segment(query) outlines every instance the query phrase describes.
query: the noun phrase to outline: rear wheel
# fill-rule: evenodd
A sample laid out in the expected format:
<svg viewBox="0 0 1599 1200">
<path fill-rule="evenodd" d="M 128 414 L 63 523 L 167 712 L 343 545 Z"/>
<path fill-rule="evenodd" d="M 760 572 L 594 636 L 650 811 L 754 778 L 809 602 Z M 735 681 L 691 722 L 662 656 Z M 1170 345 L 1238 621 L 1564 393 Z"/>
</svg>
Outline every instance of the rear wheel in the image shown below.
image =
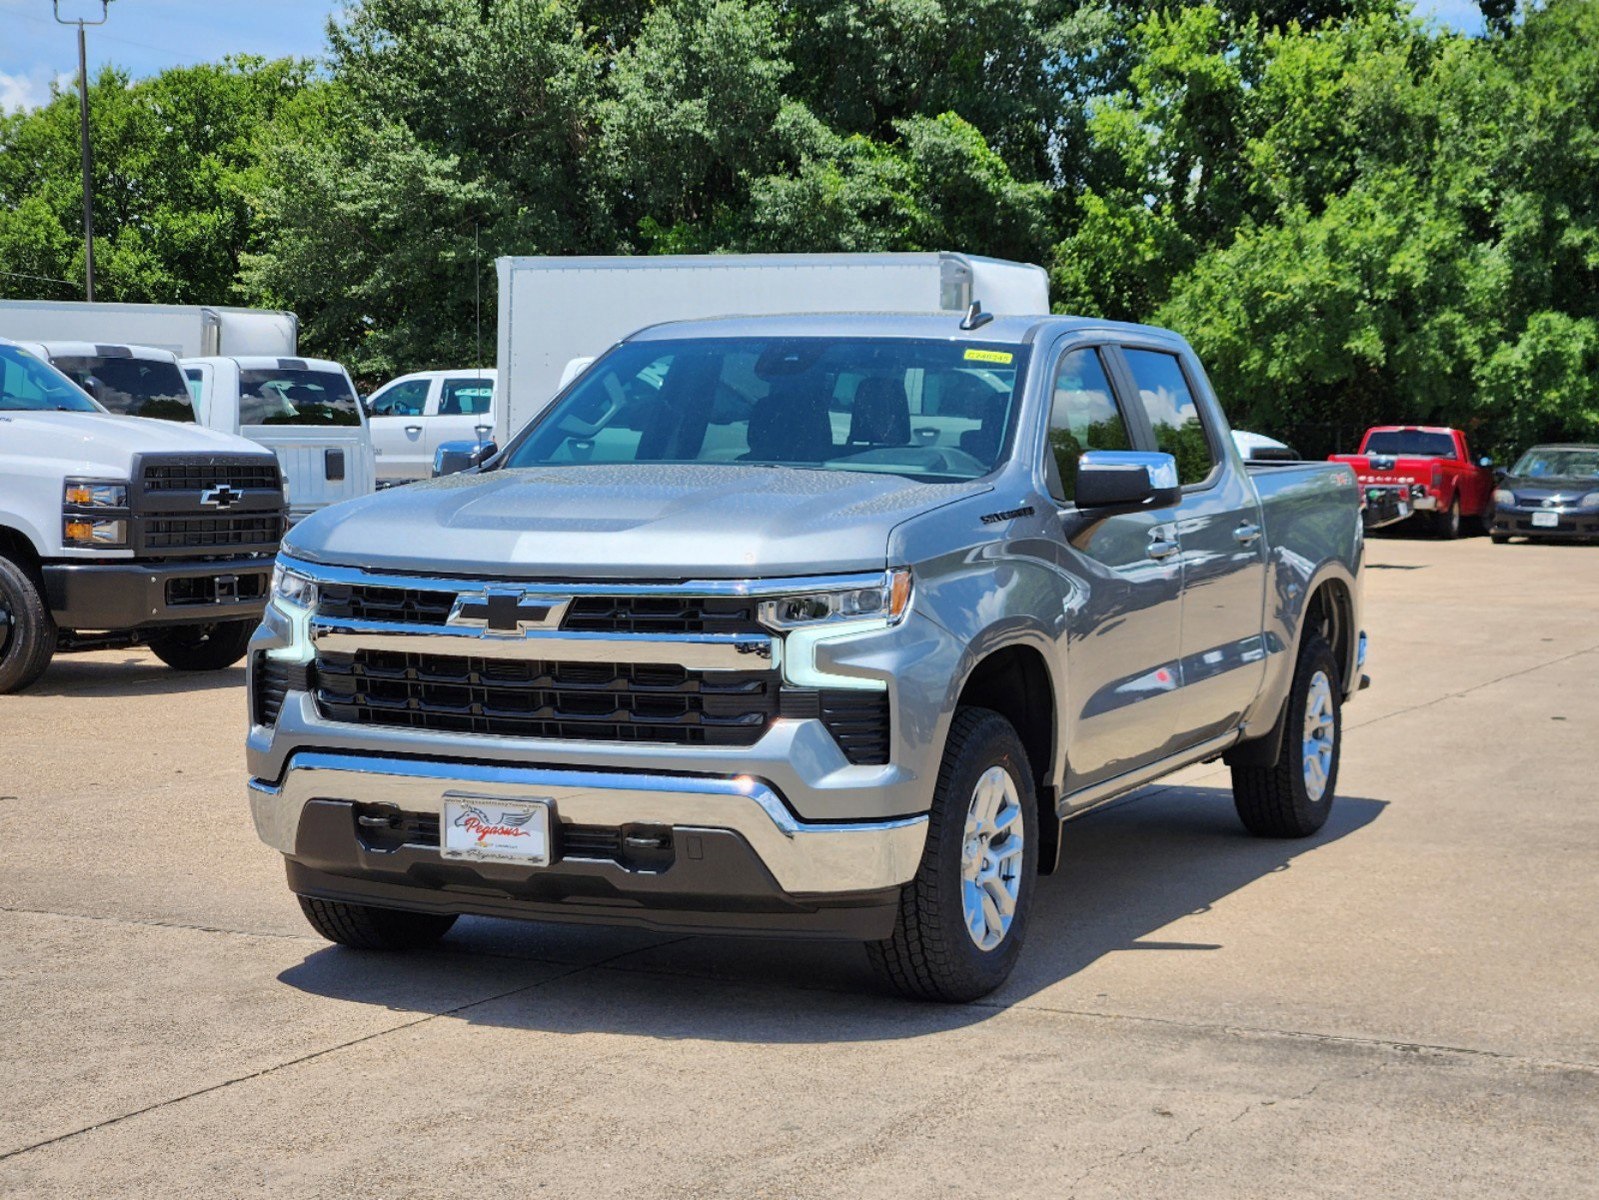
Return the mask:
<svg viewBox="0 0 1599 1200">
<path fill-rule="evenodd" d="M 0 694 L 22 690 L 36 681 L 49 665 L 57 644 L 57 629 L 33 575 L 19 564 L 4 556 L 0 556 Z"/>
<path fill-rule="evenodd" d="M 417 949 L 432 945 L 445 935 L 457 920 L 455 914 L 435 914 L 388 909 L 304 896 L 298 896 L 299 903 L 306 918 L 316 931 L 328 940 L 347 947 L 366 950 L 402 950 Z"/>
<path fill-rule="evenodd" d="M 168 666 L 181 671 L 213 671 L 227 668 L 242 659 L 256 626 L 255 621 L 229 621 L 206 625 L 183 626 L 149 635 L 148 643 L 152 651 Z"/>
<path fill-rule="evenodd" d="M 915 877 L 904 889 L 893 936 L 867 947 L 874 966 L 887 984 L 909 998 L 966 1003 L 999 988 L 1012 971 L 1024 938 L 1036 876 L 1038 836 L 1036 792 L 1025 751 L 1012 725 L 997 712 L 969 707 L 956 713 L 935 790 L 922 861 Z"/>
<path fill-rule="evenodd" d="M 1457 495 L 1451 502 L 1447 510 L 1435 516 L 1435 533 L 1441 538 L 1447 540 L 1454 540 L 1460 536 L 1461 528 L 1461 516 L 1459 500 Z"/>
<path fill-rule="evenodd" d="M 1341 747 L 1340 671 L 1329 645 L 1319 636 L 1310 634 L 1301 649 L 1290 692 L 1282 744 L 1276 761 L 1268 766 L 1234 765 L 1232 774 L 1235 807 L 1246 829 L 1259 836 L 1283 838 L 1310 836 L 1325 824 L 1333 804 Z"/>
</svg>

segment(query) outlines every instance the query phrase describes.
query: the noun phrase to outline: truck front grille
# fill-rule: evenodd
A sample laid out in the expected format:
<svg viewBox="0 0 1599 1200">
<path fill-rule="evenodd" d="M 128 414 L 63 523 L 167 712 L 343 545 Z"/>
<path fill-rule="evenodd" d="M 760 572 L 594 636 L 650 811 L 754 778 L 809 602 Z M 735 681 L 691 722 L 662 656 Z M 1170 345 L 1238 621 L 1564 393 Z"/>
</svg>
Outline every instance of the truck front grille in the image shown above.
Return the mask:
<svg viewBox="0 0 1599 1200">
<path fill-rule="evenodd" d="M 144 521 L 142 546 L 147 552 L 158 552 L 176 549 L 252 549 L 277 541 L 282 534 L 283 520 L 279 515 L 258 516 L 215 516 L 175 518 L 152 518 Z"/>
<path fill-rule="evenodd" d="M 608 596 L 578 596 L 570 605 L 560 626 L 563 631 L 615 634 L 755 634 L 764 632 L 757 619 L 758 600 L 746 597 Z M 325 583 L 320 587 L 318 614 L 329 618 L 392 622 L 429 626 L 445 626 L 458 591 L 351 584 Z M 463 583 L 460 591 L 472 591 L 472 585 Z"/>
<path fill-rule="evenodd" d="M 654 742 L 699 745 L 751 745 L 759 739 L 776 713 L 779 693 L 777 672 L 699 672 L 672 665 L 540 662 L 365 650 L 350 653 L 323 652 L 316 663 L 316 698 L 322 713 L 331 720 L 437 731 L 534 738 Z"/>
<path fill-rule="evenodd" d="M 252 714 L 255 725 L 272 725 L 276 723 L 289 690 L 309 690 L 310 669 L 308 664 L 286 663 L 258 654 L 253 665 L 252 682 Z"/>
<path fill-rule="evenodd" d="M 201 491 L 225 485 L 238 490 L 254 489 L 281 490 L 279 466 L 272 462 L 218 462 L 180 461 L 145 464 L 142 477 L 146 491 Z"/>
</svg>

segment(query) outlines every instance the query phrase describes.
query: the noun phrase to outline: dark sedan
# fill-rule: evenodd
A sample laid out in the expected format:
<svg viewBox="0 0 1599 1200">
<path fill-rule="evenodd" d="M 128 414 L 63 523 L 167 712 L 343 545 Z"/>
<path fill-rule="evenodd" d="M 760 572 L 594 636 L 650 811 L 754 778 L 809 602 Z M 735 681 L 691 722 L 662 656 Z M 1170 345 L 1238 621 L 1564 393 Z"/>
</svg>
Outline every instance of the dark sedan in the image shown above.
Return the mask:
<svg viewBox="0 0 1599 1200">
<path fill-rule="evenodd" d="M 1490 528 L 1493 541 L 1500 544 L 1515 536 L 1531 538 L 1599 538 L 1599 445 L 1537 445 L 1527 451 L 1499 481 L 1494 494 L 1494 512 Z"/>
</svg>

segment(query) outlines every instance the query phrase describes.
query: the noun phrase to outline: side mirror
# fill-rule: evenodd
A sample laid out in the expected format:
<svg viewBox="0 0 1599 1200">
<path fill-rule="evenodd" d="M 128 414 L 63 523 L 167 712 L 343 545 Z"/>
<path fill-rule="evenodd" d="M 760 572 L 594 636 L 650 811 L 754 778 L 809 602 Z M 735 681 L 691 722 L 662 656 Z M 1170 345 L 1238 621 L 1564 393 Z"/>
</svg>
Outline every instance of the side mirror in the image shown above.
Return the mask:
<svg viewBox="0 0 1599 1200">
<path fill-rule="evenodd" d="M 1181 496 L 1176 461 L 1170 454 L 1135 451 L 1087 451 L 1079 459 L 1076 480 L 1076 507 L 1095 516 L 1167 507 L 1178 502 Z"/>
<path fill-rule="evenodd" d="M 436 478 L 478 468 L 498 451 L 496 444 L 491 441 L 478 442 L 462 440 L 441 443 L 436 450 L 433 461 L 432 476 Z"/>
<path fill-rule="evenodd" d="M 1492 458 L 1488 456 L 1483 456 L 1478 459 L 1477 464 L 1480 468 L 1491 469 L 1495 466 Z"/>
</svg>

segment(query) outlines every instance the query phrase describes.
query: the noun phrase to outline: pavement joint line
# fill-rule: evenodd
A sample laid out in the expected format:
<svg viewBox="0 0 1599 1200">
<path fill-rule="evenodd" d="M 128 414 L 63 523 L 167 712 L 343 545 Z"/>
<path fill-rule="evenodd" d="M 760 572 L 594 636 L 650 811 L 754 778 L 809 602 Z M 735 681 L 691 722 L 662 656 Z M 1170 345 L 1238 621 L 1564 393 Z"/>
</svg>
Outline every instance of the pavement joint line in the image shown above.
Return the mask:
<svg viewBox="0 0 1599 1200">
<path fill-rule="evenodd" d="M 556 983 L 589 969 L 598 968 L 646 948 L 635 948 L 593 964 L 575 966 L 554 976 L 422 1016 L 232 1078 L 153 1103 L 37 1142 L 0 1153 L 0 1162 L 68 1141 L 149 1113 L 322 1058 L 350 1048 L 443 1018 L 457 1015 L 475 1008 Z"/>
<path fill-rule="evenodd" d="M 1349 724 L 1346 729 L 1365 728 L 1395 717 L 1409 714 L 1438 704 L 1451 699 L 1461 698 L 1472 693 L 1504 681 L 1540 671 L 1581 656 L 1599 651 L 1599 645 L 1592 645 L 1552 659 L 1500 675 L 1456 691 L 1448 692 L 1410 706 L 1378 715 L 1366 721 Z"/>
<path fill-rule="evenodd" d="M 0 913 L 46 916 L 65 920 L 110 923 L 144 927 L 229 935 L 243 937 L 315 942 L 324 940 L 309 934 L 298 934 L 256 930 L 246 930 L 145 918 L 127 917 L 103 914 L 70 913 L 0 905 Z"/>
</svg>

